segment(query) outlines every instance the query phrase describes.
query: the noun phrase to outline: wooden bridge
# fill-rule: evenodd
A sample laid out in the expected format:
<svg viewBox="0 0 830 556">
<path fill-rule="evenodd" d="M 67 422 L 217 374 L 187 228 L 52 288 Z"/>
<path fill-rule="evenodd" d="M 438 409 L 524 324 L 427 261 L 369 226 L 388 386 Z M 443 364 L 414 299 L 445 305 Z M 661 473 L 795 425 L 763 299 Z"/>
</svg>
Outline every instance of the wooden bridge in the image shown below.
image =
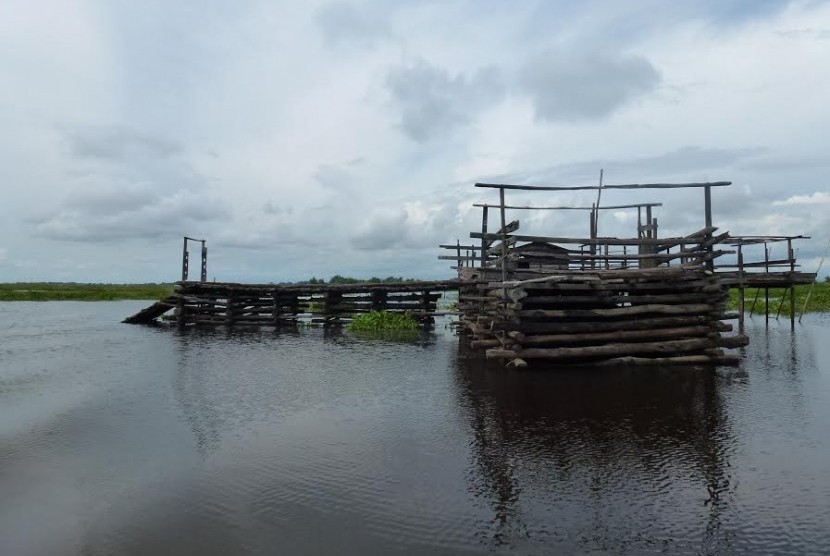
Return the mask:
<svg viewBox="0 0 830 556">
<path fill-rule="evenodd" d="M 354 315 L 371 311 L 406 312 L 423 325 L 430 325 L 436 316 L 446 314 L 438 310 L 437 303 L 443 291 L 458 289 L 460 280 L 430 281 L 376 282 L 347 284 L 294 284 L 286 285 L 226 283 L 186 281 L 178 282 L 174 293 L 122 321 L 133 324 L 150 324 L 172 310 L 172 321 L 183 327 L 189 325 L 247 325 L 280 327 L 295 326 L 301 321 L 328 326 L 339 326 L 350 321 Z"/>
</svg>

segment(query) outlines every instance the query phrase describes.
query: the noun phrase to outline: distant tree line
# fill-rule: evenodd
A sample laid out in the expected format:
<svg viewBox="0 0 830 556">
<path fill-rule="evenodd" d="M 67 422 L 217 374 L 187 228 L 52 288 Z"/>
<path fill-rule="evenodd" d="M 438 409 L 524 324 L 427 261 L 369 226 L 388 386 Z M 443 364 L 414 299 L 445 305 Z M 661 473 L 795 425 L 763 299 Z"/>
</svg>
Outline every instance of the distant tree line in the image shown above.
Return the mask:
<svg viewBox="0 0 830 556">
<path fill-rule="evenodd" d="M 341 276 L 343 275 L 336 274 L 329 279 L 328 282 L 322 278 L 313 277 L 307 280 L 296 282 L 296 284 L 344 284 L 367 283 L 390 283 L 411 282 L 416 280 L 412 278 L 406 278 L 398 276 L 389 276 L 385 278 L 373 277 L 367 279 Z"/>
</svg>

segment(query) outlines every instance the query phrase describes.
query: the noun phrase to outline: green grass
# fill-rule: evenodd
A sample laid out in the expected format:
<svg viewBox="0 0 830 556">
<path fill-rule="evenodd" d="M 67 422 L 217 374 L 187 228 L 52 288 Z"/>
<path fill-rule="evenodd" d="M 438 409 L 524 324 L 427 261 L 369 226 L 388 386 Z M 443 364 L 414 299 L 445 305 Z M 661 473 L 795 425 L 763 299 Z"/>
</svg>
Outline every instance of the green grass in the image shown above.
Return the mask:
<svg viewBox="0 0 830 556">
<path fill-rule="evenodd" d="M 158 300 L 172 293 L 174 286 L 170 284 L 95 284 L 73 283 L 0 283 L 0 301 L 98 301 L 121 300 Z"/>
<path fill-rule="evenodd" d="M 830 282 L 818 282 L 814 284 L 807 308 L 807 312 L 830 312 Z M 781 306 L 781 314 L 789 316 L 790 307 L 789 294 L 786 289 L 770 289 L 769 312 L 774 315 L 778 312 L 779 306 Z M 810 285 L 800 285 L 795 287 L 796 315 L 801 313 L 807 294 L 810 289 Z M 762 288 L 757 296 L 753 314 L 765 314 L 765 295 Z M 756 289 L 748 287 L 745 291 L 745 311 L 749 312 L 756 295 Z M 732 288 L 727 306 L 731 310 L 738 310 L 738 290 Z M 784 298 L 783 306 L 780 302 Z"/>
<path fill-rule="evenodd" d="M 418 323 L 411 315 L 404 313 L 395 313 L 383 311 L 371 311 L 371 312 L 358 315 L 350 322 L 347 324 L 346 329 L 354 331 L 369 331 L 373 332 L 394 331 L 412 331 L 420 329 Z"/>
</svg>

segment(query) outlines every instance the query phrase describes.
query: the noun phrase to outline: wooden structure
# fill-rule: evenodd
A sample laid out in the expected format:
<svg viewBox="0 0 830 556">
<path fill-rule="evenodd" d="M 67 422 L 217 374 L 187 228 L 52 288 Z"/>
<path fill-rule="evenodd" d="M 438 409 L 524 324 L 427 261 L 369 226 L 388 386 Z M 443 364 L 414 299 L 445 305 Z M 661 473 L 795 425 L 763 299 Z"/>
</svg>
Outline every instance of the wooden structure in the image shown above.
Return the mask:
<svg viewBox="0 0 830 556">
<path fill-rule="evenodd" d="M 725 313 L 729 287 L 739 287 L 742 310 L 745 287 L 787 287 L 793 304 L 792 286 L 813 281 L 815 274 L 797 272 L 792 241 L 803 236 L 779 238 L 737 237 L 718 232 L 712 221 L 712 190 L 731 182 L 602 185 L 593 186 L 538 186 L 477 183 L 476 187 L 499 190 L 499 204 L 475 204 L 482 209 L 482 229 L 469 234 L 476 243 L 440 246 L 456 253 L 438 257 L 455 261 L 461 284 L 458 303 L 460 328 L 473 347 L 485 350 L 487 357 L 507 360 L 511 365 L 522 366 L 535 359 L 571 365 L 610 365 L 737 364 L 739 356 L 726 350 L 748 344 L 743 332 L 743 315 Z M 692 188 L 703 189 L 703 228 L 688 235 L 659 238 L 657 219 L 651 211 L 662 203 L 600 206 L 602 190 L 669 189 Z M 518 234 L 519 221 L 507 222 L 506 210 L 589 210 L 589 233 L 587 237 L 554 237 Z M 590 207 L 534 206 L 507 205 L 505 191 L 597 191 L 597 202 Z M 629 238 L 603 237 L 598 234 L 600 210 L 638 209 L 637 235 Z M 768 251 L 763 265 L 743 260 L 744 246 L 773 241 L 787 241 L 787 258 L 771 261 Z M 499 211 L 500 228 L 494 233 L 488 230 L 490 208 Z M 719 256 L 737 254 L 736 267 L 717 266 Z M 551 260 L 555 255 L 557 264 L 527 264 L 531 254 Z M 729 336 L 733 325 L 723 321 L 739 318 L 740 333 Z M 777 266 L 787 267 L 783 272 L 774 272 Z"/>
<path fill-rule="evenodd" d="M 429 326 L 440 313 L 437 309 L 437 302 L 443 291 L 458 288 L 458 280 L 442 281 L 420 281 L 350 284 L 294 284 L 288 285 L 188 282 L 178 282 L 174 294 L 122 321 L 133 324 L 148 324 L 172 310 L 172 320 L 180 327 L 193 325 L 224 326 L 230 327 L 244 325 L 284 327 L 295 326 L 301 322 L 333 326 L 339 326 L 351 320 L 354 315 L 371 311 L 407 312 L 424 326 Z"/>
</svg>

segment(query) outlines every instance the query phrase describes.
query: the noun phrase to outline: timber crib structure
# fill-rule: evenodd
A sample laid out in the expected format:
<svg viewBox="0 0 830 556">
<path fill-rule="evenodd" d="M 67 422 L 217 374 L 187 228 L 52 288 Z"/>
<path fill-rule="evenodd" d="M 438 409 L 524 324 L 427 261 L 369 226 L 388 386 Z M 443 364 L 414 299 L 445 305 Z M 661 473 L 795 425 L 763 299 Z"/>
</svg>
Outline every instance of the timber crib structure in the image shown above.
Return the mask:
<svg viewBox="0 0 830 556">
<path fill-rule="evenodd" d="M 741 356 L 728 350 L 748 345 L 748 338 L 743 334 L 745 290 L 751 287 L 765 291 L 766 311 L 769 320 L 769 288 L 785 288 L 789 294 L 791 326 L 795 323 L 793 286 L 813 282 L 815 274 L 798 272 L 793 241 L 804 236 L 732 236 L 712 226 L 712 189 L 732 185 L 727 182 L 602 185 L 602 173 L 599 186 L 539 186 L 477 183 L 475 187 L 499 190 L 498 204 L 474 204 L 482 210 L 482 231 L 469 233 L 475 243 L 439 246 L 455 252 L 438 258 L 455 261 L 460 282 L 458 306 L 460 334 L 474 348 L 485 351 L 487 358 L 503 359 L 510 366 L 522 367 L 535 360 L 564 365 L 735 365 Z M 600 201 L 603 190 L 700 188 L 704 193 L 704 228 L 688 235 L 658 238 L 658 222 L 651 212 L 662 203 L 601 206 Z M 506 210 L 582 210 L 589 214 L 588 237 L 555 237 L 518 234 L 519 220 L 507 222 Z M 595 190 L 598 200 L 589 207 L 507 205 L 504 191 L 567 191 Z M 600 210 L 637 210 L 637 235 L 630 238 L 603 237 L 598 234 Z M 730 314 L 725 311 L 730 288 L 737 288 L 740 313 Z M 763 261 L 745 261 L 746 247 L 764 245 Z M 787 257 L 771 259 L 768 244 L 786 242 Z M 488 231 L 489 209 L 498 210 L 500 226 L 495 233 Z M 733 262 L 717 264 L 723 255 L 738 255 Z M 732 319 L 738 319 L 738 334 L 725 335 L 733 330 Z"/>
<path fill-rule="evenodd" d="M 441 281 L 420 281 L 350 284 L 251 284 L 179 281 L 173 294 L 123 321 L 132 324 L 149 324 L 169 311 L 173 311 L 171 320 L 181 327 L 194 325 L 209 326 L 272 326 L 276 328 L 295 327 L 302 322 L 326 326 L 340 326 L 348 322 L 357 314 L 378 311 L 407 313 L 423 326 L 432 325 L 435 316 L 442 314 L 436 308 L 442 291 L 459 287 L 456 280 Z"/>
</svg>

